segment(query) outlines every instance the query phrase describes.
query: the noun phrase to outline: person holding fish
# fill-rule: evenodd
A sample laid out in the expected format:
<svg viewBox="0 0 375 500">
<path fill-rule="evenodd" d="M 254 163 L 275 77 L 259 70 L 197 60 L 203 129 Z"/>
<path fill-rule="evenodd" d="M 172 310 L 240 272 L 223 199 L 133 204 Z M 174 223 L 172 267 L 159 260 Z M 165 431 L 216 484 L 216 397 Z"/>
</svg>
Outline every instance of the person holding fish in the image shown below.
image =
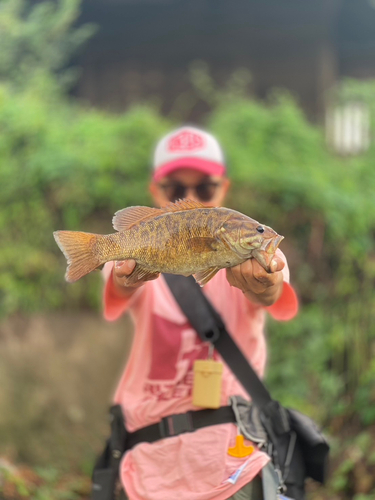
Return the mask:
<svg viewBox="0 0 375 500">
<path fill-rule="evenodd" d="M 104 317 L 109 321 L 116 320 L 129 310 L 135 325 L 135 333 L 130 356 L 114 396 L 114 403 L 121 405 L 127 431 L 142 436 L 123 456 L 120 466 L 120 477 L 125 497 L 131 500 L 263 500 L 260 472 L 271 458 L 247 439 L 238 444 L 238 429 L 233 419 L 222 418 L 222 411 L 231 396 L 238 395 L 248 399 L 246 392 L 213 348 L 200 340 L 177 304 L 161 272 L 193 276 L 203 288 L 203 293 L 221 315 L 229 332 L 259 375 L 263 377 L 266 361 L 264 326 L 267 313 L 281 321 L 292 319 L 297 312 L 298 304 L 295 293 L 289 282 L 289 272 L 285 257 L 278 247 L 282 239 L 274 230 L 238 212 L 222 207 L 230 185 L 221 146 L 212 135 L 196 127 L 185 126 L 171 132 L 160 140 L 155 150 L 152 175 L 149 187 L 156 208 L 132 207 L 118 211 L 112 221 L 117 233 L 105 235 L 57 231 L 54 237 L 68 260 L 67 281 L 75 281 L 105 262 Z M 218 405 L 212 406 L 209 393 L 200 397 L 198 405 L 194 397 L 195 365 L 204 359 L 215 364 L 221 377 Z M 199 428 L 190 428 L 188 433 L 173 427 L 174 417 L 214 407 L 207 422 L 202 418 Z M 169 425 L 169 434 L 158 433 L 161 422 Z M 147 433 L 156 429 L 152 439 L 147 439 Z"/>
</svg>

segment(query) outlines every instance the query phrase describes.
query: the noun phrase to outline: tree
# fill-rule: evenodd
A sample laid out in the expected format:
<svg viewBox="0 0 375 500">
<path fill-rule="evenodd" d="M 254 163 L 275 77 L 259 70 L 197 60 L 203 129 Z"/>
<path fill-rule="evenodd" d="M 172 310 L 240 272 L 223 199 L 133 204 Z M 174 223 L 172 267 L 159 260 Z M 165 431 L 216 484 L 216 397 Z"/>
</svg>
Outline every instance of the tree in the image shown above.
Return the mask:
<svg viewBox="0 0 375 500">
<path fill-rule="evenodd" d="M 55 2 L 40 2 L 35 4 L 26 0 L 2 0 L 0 7 L 0 81 L 11 84 L 14 90 L 21 90 L 35 83 L 39 85 L 47 80 L 58 88 L 66 89 L 74 80 L 77 72 L 73 68 L 66 69 L 71 57 L 95 31 L 95 26 L 88 24 L 78 27 L 73 26 L 80 13 L 80 0 L 59 0 Z"/>
</svg>

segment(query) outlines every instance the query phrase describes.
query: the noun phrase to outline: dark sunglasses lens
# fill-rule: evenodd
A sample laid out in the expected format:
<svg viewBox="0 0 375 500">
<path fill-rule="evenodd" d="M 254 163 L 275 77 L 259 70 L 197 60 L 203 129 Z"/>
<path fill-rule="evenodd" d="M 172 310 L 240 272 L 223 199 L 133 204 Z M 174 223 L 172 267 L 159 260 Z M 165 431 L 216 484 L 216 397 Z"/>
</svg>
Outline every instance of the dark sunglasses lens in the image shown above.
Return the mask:
<svg viewBox="0 0 375 500">
<path fill-rule="evenodd" d="M 196 195 L 201 201 L 206 202 L 210 201 L 214 197 L 216 189 L 218 185 L 215 183 L 209 183 L 205 182 L 191 188 L 195 190 Z M 182 184 L 176 183 L 177 184 L 172 184 L 162 187 L 165 189 L 165 193 L 169 201 L 174 202 L 180 199 L 184 199 L 187 195 L 188 187 Z"/>
<path fill-rule="evenodd" d="M 176 184 L 171 186 L 169 192 L 167 193 L 168 199 L 172 202 L 184 198 L 186 193 L 186 188 L 184 185 L 180 184 Z"/>
<path fill-rule="evenodd" d="M 210 201 L 213 197 L 214 196 L 217 185 L 212 183 L 203 183 L 196 186 L 196 191 L 197 195 L 201 201 Z"/>
</svg>

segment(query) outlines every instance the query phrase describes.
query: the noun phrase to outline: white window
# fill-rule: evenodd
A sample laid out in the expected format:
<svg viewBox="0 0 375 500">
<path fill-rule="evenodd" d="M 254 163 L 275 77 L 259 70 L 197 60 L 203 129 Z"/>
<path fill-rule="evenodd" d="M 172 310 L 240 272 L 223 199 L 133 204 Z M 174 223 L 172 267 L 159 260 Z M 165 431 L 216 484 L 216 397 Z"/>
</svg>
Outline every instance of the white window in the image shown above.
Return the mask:
<svg viewBox="0 0 375 500">
<path fill-rule="evenodd" d="M 368 107 L 365 103 L 353 101 L 328 108 L 326 116 L 326 136 L 328 145 L 338 153 L 342 155 L 355 155 L 364 152 L 369 148 L 370 142 L 370 113 Z"/>
</svg>

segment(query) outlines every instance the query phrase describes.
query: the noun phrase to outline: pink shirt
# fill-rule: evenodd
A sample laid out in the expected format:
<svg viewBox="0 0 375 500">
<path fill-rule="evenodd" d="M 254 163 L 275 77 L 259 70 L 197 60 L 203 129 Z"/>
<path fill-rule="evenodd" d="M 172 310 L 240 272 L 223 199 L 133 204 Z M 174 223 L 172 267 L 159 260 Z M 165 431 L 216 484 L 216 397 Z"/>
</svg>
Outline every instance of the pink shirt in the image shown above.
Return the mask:
<svg viewBox="0 0 375 500">
<path fill-rule="evenodd" d="M 200 340 L 175 301 L 164 279 L 160 277 L 138 289 L 130 299 L 119 299 L 113 292 L 112 278 L 107 279 L 104 295 L 104 317 L 113 322 L 129 309 L 135 324 L 135 334 L 129 360 L 116 391 L 114 401 L 122 405 L 128 431 L 132 431 L 156 422 L 167 415 L 201 409 L 192 405 L 193 362 L 197 359 L 207 359 L 208 345 Z M 250 456 L 243 458 L 234 458 L 227 453 L 229 447 L 234 446 L 238 428 L 233 424 L 220 424 L 151 443 L 141 443 L 126 453 L 121 463 L 120 476 L 130 500 L 194 500 L 227 499 L 255 476 L 269 460 L 268 456 L 257 449 Z M 239 289 L 230 286 L 227 281 L 225 270 L 221 270 L 202 290 L 222 316 L 228 330 L 235 339 L 259 375 L 263 376 L 266 360 L 266 348 L 264 334 L 265 308 L 254 305 L 247 300 Z M 277 319 L 288 320 L 296 314 L 298 305 L 294 291 L 288 283 L 289 273 L 286 265 L 284 271 L 284 284 L 282 297 L 267 311 Z M 224 363 L 221 405 L 227 405 L 230 395 L 248 396 Z M 107 277 L 111 274 L 112 263 L 107 263 L 104 271 Z M 235 481 L 231 476 L 237 471 L 241 471 Z"/>
</svg>

